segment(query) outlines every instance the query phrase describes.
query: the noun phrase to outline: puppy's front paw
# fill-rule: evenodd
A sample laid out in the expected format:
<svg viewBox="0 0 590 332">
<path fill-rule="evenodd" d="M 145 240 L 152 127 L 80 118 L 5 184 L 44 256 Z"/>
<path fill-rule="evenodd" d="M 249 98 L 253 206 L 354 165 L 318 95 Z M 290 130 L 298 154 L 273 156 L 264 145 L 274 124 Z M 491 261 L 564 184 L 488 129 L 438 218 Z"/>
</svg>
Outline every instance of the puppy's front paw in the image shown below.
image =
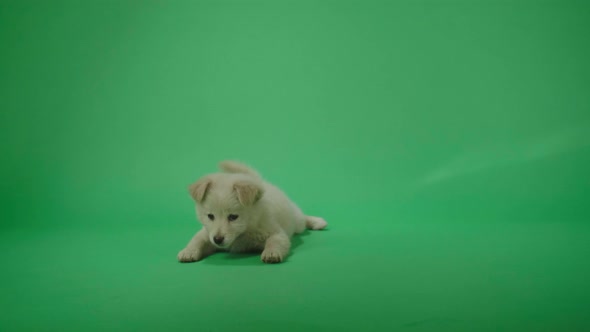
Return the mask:
<svg viewBox="0 0 590 332">
<path fill-rule="evenodd" d="M 197 261 L 201 259 L 201 255 L 200 251 L 196 249 L 186 248 L 179 252 L 177 258 L 179 262 L 193 262 Z"/>
<path fill-rule="evenodd" d="M 267 249 L 266 249 L 262 252 L 261 259 L 264 263 L 272 264 L 282 262 L 283 258 L 280 252 Z"/>
</svg>

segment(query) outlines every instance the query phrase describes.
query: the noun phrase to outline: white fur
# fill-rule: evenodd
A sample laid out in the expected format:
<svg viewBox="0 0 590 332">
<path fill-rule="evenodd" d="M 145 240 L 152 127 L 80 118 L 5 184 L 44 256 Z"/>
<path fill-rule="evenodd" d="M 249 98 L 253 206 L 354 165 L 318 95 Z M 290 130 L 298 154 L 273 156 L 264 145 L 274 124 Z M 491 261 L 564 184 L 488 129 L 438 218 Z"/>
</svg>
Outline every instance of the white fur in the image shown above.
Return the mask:
<svg viewBox="0 0 590 332">
<path fill-rule="evenodd" d="M 203 226 L 194 236 L 183 250 L 178 253 L 179 262 L 191 262 L 198 261 L 218 251 L 241 252 L 262 252 L 261 260 L 266 263 L 280 263 L 289 255 L 291 244 L 290 240 L 293 235 L 303 232 L 305 228 L 317 230 L 325 228 L 327 224 L 325 220 L 319 217 L 307 216 L 277 187 L 263 180 L 257 172 L 244 164 L 232 161 L 224 161 L 218 165 L 223 172 L 214 173 L 204 176 L 188 187 L 194 201 L 197 217 Z M 215 244 L 214 237 L 224 237 L 222 244 Z M 228 220 L 228 215 L 239 215 L 233 222 Z M 213 214 L 214 220 L 209 219 L 208 214 Z"/>
</svg>

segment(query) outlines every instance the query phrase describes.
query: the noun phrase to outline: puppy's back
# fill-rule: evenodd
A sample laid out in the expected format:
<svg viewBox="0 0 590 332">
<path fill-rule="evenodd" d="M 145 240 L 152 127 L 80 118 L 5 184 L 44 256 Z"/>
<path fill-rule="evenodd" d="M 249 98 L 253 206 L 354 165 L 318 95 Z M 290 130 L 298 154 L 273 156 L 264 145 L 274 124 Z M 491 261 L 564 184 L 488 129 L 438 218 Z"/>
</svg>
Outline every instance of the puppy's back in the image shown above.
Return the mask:
<svg viewBox="0 0 590 332">
<path fill-rule="evenodd" d="M 245 164 L 235 161 L 230 160 L 226 160 L 219 163 L 219 167 L 223 172 L 232 173 L 236 173 L 249 175 L 254 177 L 260 179 L 261 177 L 257 171 Z"/>
<path fill-rule="evenodd" d="M 305 216 L 298 206 L 292 201 L 288 195 L 279 188 L 272 184 L 263 180 L 259 173 L 249 166 L 239 162 L 230 160 L 219 162 L 219 167 L 223 172 L 237 174 L 242 174 L 254 177 L 261 182 L 264 187 L 264 193 L 263 200 L 267 210 L 270 214 L 271 220 L 266 220 L 266 222 L 279 222 L 284 230 L 290 235 L 294 233 L 301 233 L 305 228 Z"/>
<path fill-rule="evenodd" d="M 303 232 L 305 228 L 305 215 L 297 205 L 290 198 L 286 193 L 276 186 L 268 182 L 264 182 L 265 193 L 262 199 L 269 213 L 268 217 L 271 219 L 266 222 L 278 222 L 283 229 L 289 236 Z"/>
</svg>

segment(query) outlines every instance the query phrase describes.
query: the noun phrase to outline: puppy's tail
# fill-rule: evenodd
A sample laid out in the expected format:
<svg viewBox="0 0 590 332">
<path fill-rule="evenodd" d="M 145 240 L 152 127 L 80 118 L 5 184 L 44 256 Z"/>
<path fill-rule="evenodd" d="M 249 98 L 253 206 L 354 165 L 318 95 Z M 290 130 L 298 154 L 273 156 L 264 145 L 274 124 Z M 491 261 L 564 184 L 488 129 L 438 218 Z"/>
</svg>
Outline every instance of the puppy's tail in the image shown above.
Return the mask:
<svg viewBox="0 0 590 332">
<path fill-rule="evenodd" d="M 246 174 L 257 178 L 260 179 L 261 177 L 258 172 L 253 169 L 250 167 L 242 163 L 235 161 L 227 160 L 219 163 L 219 168 L 223 171 L 229 173 L 235 173 Z"/>
<path fill-rule="evenodd" d="M 323 218 L 312 216 L 306 216 L 305 219 L 306 223 L 306 227 L 309 229 L 315 230 L 319 230 L 323 229 L 327 227 L 327 223 Z"/>
</svg>

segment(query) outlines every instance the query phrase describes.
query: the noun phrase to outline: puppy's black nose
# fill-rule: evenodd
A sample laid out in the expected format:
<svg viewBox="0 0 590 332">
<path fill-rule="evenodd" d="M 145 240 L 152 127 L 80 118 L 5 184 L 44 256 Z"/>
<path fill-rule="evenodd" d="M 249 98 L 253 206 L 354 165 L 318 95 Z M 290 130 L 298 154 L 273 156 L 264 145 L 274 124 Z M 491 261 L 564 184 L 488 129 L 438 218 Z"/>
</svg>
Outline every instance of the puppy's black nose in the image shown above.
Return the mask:
<svg viewBox="0 0 590 332">
<path fill-rule="evenodd" d="M 223 243 L 224 239 L 224 237 L 222 236 L 215 236 L 214 239 L 215 244 L 218 244 L 219 245 Z"/>
</svg>

